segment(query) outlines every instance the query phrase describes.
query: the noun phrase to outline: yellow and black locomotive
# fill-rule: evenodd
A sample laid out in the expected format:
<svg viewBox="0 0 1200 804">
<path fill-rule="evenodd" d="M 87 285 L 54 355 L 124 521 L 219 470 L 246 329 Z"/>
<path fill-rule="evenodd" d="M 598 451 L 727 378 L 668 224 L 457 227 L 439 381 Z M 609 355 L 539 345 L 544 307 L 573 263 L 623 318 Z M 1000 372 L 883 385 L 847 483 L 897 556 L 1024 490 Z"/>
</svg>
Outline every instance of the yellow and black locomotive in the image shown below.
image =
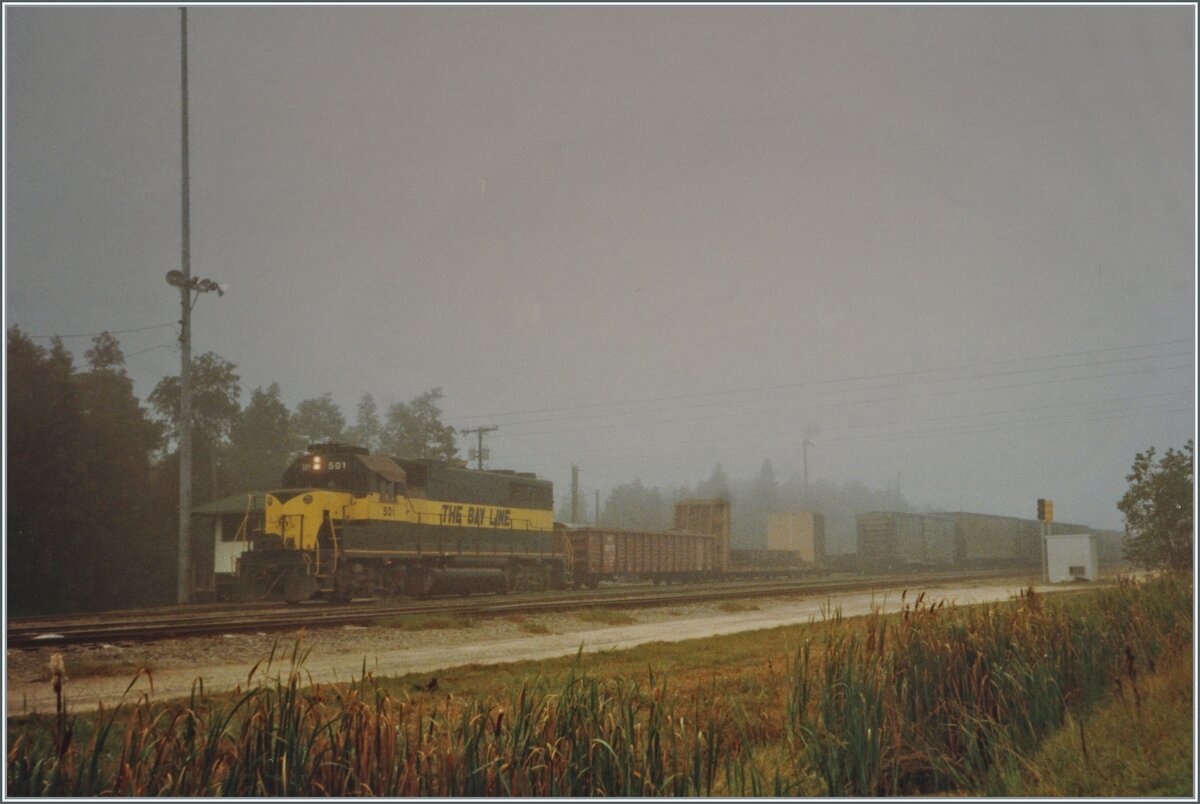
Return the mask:
<svg viewBox="0 0 1200 804">
<path fill-rule="evenodd" d="M 565 557 L 556 539 L 552 510 L 552 484 L 529 473 L 472 470 L 457 462 L 388 458 L 351 445 L 330 443 L 312 445 L 290 465 L 283 478 L 285 488 L 264 494 L 262 532 L 253 535 L 250 549 L 238 558 L 238 584 L 244 597 L 298 601 L 316 597 L 340 600 L 364 596 L 411 596 L 474 591 L 531 591 L 564 586 L 568 570 Z"/>
</svg>

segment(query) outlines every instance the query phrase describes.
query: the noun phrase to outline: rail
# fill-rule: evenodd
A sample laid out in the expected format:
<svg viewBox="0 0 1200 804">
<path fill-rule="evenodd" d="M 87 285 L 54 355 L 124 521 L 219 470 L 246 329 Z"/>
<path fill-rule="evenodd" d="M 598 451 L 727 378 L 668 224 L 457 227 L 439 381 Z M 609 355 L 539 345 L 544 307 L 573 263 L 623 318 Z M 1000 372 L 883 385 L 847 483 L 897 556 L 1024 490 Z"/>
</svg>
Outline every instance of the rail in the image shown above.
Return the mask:
<svg viewBox="0 0 1200 804">
<path fill-rule="evenodd" d="M 480 617 L 593 607 L 613 608 L 670 605 L 752 597 L 809 596 L 904 587 L 941 582 L 1024 577 L 1024 573 L 1013 568 L 962 573 L 932 573 L 831 579 L 699 584 L 674 587 L 616 586 L 594 591 L 570 590 L 556 593 L 516 594 L 384 603 L 374 599 L 341 605 L 318 603 L 296 605 L 179 607 L 133 612 L 112 612 L 75 618 L 10 620 L 6 646 L 21 649 L 70 644 L 151 640 L 172 637 L 364 624 L 392 617 L 413 614 L 448 613 Z"/>
</svg>

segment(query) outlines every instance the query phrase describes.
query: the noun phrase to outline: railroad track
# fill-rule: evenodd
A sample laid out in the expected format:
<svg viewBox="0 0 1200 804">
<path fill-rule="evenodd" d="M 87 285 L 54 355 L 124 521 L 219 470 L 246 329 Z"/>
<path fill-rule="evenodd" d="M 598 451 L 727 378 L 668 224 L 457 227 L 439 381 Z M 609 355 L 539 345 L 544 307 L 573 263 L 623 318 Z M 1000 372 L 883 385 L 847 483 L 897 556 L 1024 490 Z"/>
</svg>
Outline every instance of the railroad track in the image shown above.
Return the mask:
<svg viewBox="0 0 1200 804">
<path fill-rule="evenodd" d="M 914 574 L 810 580 L 777 580 L 665 586 L 616 586 L 598 590 L 518 595 L 482 595 L 475 597 L 387 602 L 372 600 L 339 605 L 317 602 L 292 606 L 282 605 L 176 607 L 95 614 L 65 619 L 21 619 L 8 622 L 7 647 L 22 649 L 71 644 L 125 642 L 252 631 L 261 632 L 369 624 L 396 617 L 441 614 L 482 617 L 559 611 L 583 608 L 625 608 L 672 605 L 761 597 L 833 595 L 838 593 L 1020 576 L 1020 572 L 1011 569 L 968 572 Z"/>
</svg>

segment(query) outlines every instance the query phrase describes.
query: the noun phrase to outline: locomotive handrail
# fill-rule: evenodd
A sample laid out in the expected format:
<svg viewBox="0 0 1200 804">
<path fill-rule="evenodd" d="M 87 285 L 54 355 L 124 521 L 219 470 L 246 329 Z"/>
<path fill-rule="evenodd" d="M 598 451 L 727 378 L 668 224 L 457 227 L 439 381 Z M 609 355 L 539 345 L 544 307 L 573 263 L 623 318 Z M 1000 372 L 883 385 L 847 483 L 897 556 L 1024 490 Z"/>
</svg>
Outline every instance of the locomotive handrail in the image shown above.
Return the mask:
<svg viewBox="0 0 1200 804">
<path fill-rule="evenodd" d="M 335 575 L 338 570 L 340 554 L 340 539 L 332 516 L 329 516 L 328 519 L 330 527 L 331 538 L 333 543 L 333 560 L 332 558 L 333 567 L 332 571 Z"/>
<path fill-rule="evenodd" d="M 573 547 L 568 533 L 564 531 L 560 535 L 564 546 L 564 550 L 566 557 L 566 568 L 565 573 L 569 582 L 573 579 L 573 569 L 575 564 Z"/>
<path fill-rule="evenodd" d="M 247 527 L 253 507 L 253 494 L 247 494 L 247 506 L 242 520 L 234 536 L 234 541 L 248 541 L 250 537 L 241 538 L 247 531 Z"/>
</svg>

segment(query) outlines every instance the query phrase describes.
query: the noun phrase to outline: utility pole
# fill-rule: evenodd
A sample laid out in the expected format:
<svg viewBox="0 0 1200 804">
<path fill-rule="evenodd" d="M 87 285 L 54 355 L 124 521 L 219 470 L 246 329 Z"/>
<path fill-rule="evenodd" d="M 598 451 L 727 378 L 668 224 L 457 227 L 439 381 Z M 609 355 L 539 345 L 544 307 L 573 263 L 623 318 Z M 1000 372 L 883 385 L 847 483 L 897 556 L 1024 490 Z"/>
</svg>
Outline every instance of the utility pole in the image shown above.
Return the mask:
<svg viewBox="0 0 1200 804">
<path fill-rule="evenodd" d="M 179 440 L 180 482 L 179 509 L 179 558 L 177 600 L 179 604 L 189 603 L 191 595 L 191 543 L 190 532 L 192 447 L 191 434 L 191 387 L 190 366 L 191 354 L 190 331 L 191 291 L 188 286 L 191 280 L 190 263 L 190 225 L 188 109 L 187 11 L 185 6 L 181 10 L 181 228 L 182 232 L 181 253 L 182 282 L 180 286 L 182 315 L 181 320 L 180 432 Z"/>
<path fill-rule="evenodd" d="M 498 430 L 498 426 L 492 426 L 490 427 L 483 427 L 464 429 L 460 431 L 463 435 L 468 435 L 472 433 L 476 433 L 478 438 L 478 448 L 474 450 L 477 461 L 477 469 L 482 470 L 485 456 L 483 445 L 483 437 L 485 433 L 492 432 Z"/>
<path fill-rule="evenodd" d="M 579 519 L 579 487 L 578 483 L 579 475 L 579 470 L 578 466 L 572 465 L 572 472 L 571 509 L 571 519 L 572 523 L 578 523 Z"/>
</svg>

